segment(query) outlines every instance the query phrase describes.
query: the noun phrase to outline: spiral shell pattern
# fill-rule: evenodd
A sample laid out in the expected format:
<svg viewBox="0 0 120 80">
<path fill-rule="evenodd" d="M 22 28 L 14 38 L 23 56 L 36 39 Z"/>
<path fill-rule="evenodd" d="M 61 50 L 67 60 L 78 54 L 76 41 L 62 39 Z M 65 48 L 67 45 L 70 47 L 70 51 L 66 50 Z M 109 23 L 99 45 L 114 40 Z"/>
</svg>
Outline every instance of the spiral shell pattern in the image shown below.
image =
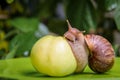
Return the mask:
<svg viewBox="0 0 120 80">
<path fill-rule="evenodd" d="M 101 73 L 105 72 L 111 69 L 114 63 L 114 59 L 115 57 L 114 53 L 114 49 L 113 49 L 111 44 L 108 40 L 101 36 L 93 34 L 87 34 L 89 35 L 85 35 L 85 40 L 89 49 L 90 53 L 88 60 L 89 66 L 94 72 Z"/>
</svg>

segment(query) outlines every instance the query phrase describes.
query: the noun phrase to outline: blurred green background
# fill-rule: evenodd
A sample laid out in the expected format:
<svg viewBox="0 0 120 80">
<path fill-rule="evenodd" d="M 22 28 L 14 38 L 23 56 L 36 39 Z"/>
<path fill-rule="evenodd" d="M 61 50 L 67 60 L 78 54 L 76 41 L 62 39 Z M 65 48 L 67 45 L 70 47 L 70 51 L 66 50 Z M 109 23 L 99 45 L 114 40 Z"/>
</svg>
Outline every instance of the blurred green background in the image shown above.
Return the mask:
<svg viewBox="0 0 120 80">
<path fill-rule="evenodd" d="M 86 32 L 85 34 L 90 33 L 98 34 L 108 39 L 114 47 L 116 56 L 119 57 L 120 55 L 120 0 L 0 0 L 0 59 L 7 59 L 12 58 L 25 57 L 29 56 L 31 48 L 36 41 L 43 36 L 49 34 L 56 35 L 60 35 L 62 36 L 67 30 L 67 25 L 66 20 L 68 19 L 73 27 L 75 27 L 82 31 L 83 30 L 87 31 Z"/>
</svg>

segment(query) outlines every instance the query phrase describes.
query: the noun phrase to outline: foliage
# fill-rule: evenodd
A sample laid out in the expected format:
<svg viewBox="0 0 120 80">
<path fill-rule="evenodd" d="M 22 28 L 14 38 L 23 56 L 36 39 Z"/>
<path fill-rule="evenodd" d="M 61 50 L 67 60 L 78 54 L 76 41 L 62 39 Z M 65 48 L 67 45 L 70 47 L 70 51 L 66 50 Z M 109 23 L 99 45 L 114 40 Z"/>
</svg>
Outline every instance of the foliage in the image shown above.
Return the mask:
<svg viewBox="0 0 120 80">
<path fill-rule="evenodd" d="M 82 30 L 85 30 L 89 32 L 91 29 L 96 30 L 97 27 L 100 21 L 105 20 L 103 19 L 109 17 L 110 17 L 112 16 L 108 16 L 106 17 L 105 14 L 106 12 L 110 12 L 117 7 L 117 0 L 106 0 L 102 1 L 96 0 L 83 0 L 77 1 L 71 0 L 69 1 L 68 2 L 66 8 L 66 15 L 67 17 L 71 22 L 74 26 Z M 112 18 L 114 18 L 113 16 Z"/>
<path fill-rule="evenodd" d="M 78 1 L 72 0 L 26 0 L 0 0 L 0 44 L 1 48 L 0 46 L 0 58 L 7 58 L 20 57 L 25 56 L 24 54 L 28 52 L 28 56 L 32 46 L 35 42 L 35 41 L 41 37 L 42 36 L 48 34 L 49 30 L 48 32 L 45 31 L 49 29 L 52 32 L 59 35 L 63 35 L 63 34 L 67 29 L 66 25 L 65 20 L 68 19 L 73 27 L 76 27 L 82 31 L 83 30 L 87 31 L 85 32 L 88 33 L 97 33 L 98 27 L 100 23 L 101 25 L 101 21 L 105 21 L 106 18 L 112 19 L 116 23 L 117 27 L 114 25 L 112 29 L 110 28 L 108 28 L 108 33 L 111 32 L 111 34 L 107 34 L 104 36 L 110 36 L 110 38 L 111 40 L 113 36 L 111 36 L 111 35 L 115 29 L 120 30 L 120 1 L 118 0 L 76 0 Z M 41 27 L 39 32 L 38 28 L 39 30 L 39 24 L 42 23 L 48 26 L 45 28 L 45 30 L 42 30 Z M 36 36 L 36 32 L 38 32 L 40 36 L 40 37 Z M 1 38 L 1 36 L 4 32 L 5 36 Z M 104 30 L 106 26 L 102 26 L 102 27 Z M 6 47 L 2 46 L 4 44 Z M 60 11 L 56 10 L 59 9 Z"/>
<path fill-rule="evenodd" d="M 19 18 L 17 18 L 10 20 L 10 24 L 14 26 L 15 28 L 20 30 L 21 31 L 25 33 L 32 32 L 33 32 L 37 29 L 39 22 L 40 21 L 36 18 L 26 18 L 22 17 L 24 18 L 21 17 Z"/>
<path fill-rule="evenodd" d="M 117 7 L 114 14 L 114 18 L 118 28 L 120 31 L 120 1 L 118 0 L 117 5 Z"/>
</svg>

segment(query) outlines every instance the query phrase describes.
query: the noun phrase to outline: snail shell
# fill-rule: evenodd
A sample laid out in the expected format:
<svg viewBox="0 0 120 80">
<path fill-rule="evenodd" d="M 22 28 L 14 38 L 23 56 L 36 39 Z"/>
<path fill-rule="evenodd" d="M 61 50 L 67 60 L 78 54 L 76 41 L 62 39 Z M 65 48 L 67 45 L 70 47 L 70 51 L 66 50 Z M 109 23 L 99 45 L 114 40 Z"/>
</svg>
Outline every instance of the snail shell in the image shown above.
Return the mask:
<svg viewBox="0 0 120 80">
<path fill-rule="evenodd" d="M 85 35 L 85 40 L 88 46 L 90 53 L 90 55 L 88 59 L 89 66 L 94 72 L 101 73 L 105 72 L 111 69 L 114 63 L 114 57 L 115 59 L 114 50 L 112 47 L 112 46 L 108 40 L 101 36 L 92 34 L 87 34 L 89 35 Z"/>
</svg>

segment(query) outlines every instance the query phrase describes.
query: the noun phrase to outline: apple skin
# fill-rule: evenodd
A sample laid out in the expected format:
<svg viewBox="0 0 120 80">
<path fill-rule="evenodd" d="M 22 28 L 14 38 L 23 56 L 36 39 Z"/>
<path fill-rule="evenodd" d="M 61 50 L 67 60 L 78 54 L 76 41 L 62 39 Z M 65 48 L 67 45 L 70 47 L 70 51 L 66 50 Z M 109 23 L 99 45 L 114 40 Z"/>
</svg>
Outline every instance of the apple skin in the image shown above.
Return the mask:
<svg viewBox="0 0 120 80">
<path fill-rule="evenodd" d="M 46 36 L 45 36 L 41 38 L 36 42 L 32 48 L 30 56 L 32 64 L 40 73 L 43 73 L 50 76 L 64 76 L 74 73 L 75 69 L 76 71 L 77 63 L 71 48 L 69 44 L 67 42 L 65 38 L 61 36 L 54 36 L 48 35 Z"/>
</svg>

